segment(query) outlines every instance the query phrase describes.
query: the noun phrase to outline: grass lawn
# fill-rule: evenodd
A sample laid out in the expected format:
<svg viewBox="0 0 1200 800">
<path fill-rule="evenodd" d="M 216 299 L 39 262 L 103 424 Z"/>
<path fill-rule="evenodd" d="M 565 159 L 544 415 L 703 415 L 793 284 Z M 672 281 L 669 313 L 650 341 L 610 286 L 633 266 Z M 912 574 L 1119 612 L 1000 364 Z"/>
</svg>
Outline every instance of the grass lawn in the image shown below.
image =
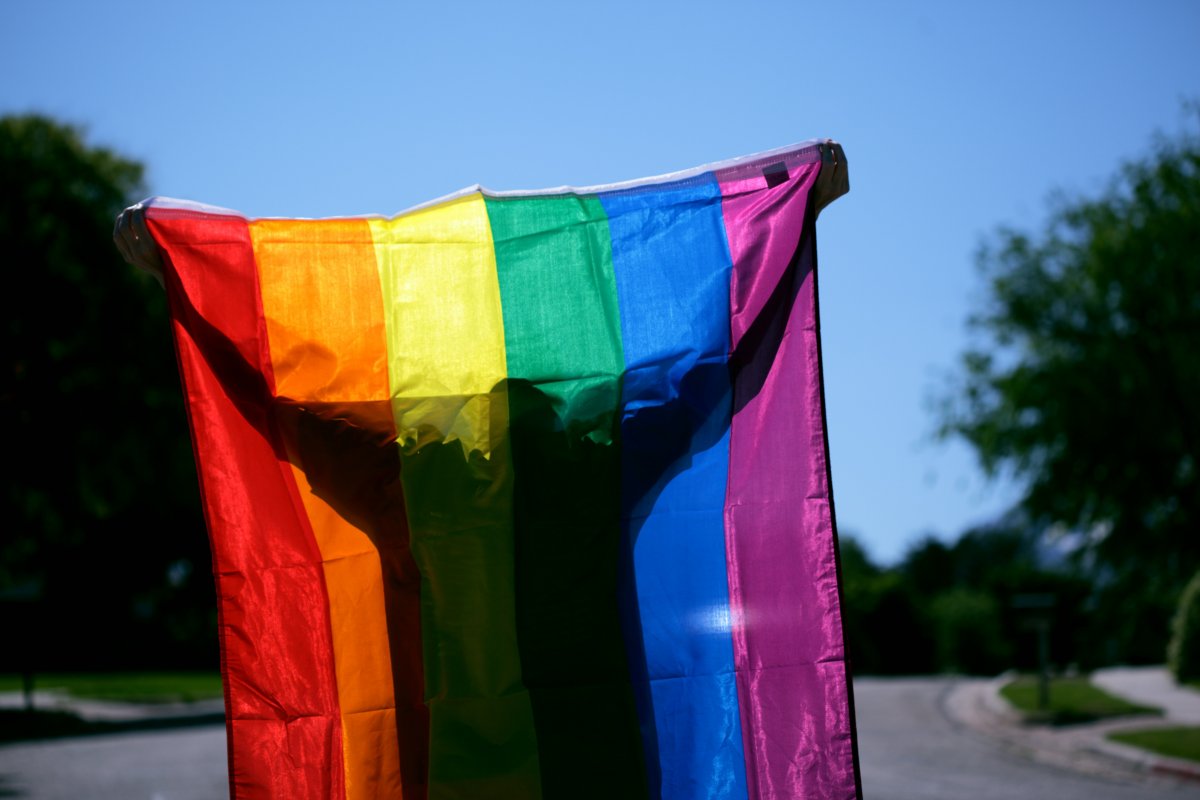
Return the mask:
<svg viewBox="0 0 1200 800">
<path fill-rule="evenodd" d="M 1161 709 L 1137 705 L 1111 695 L 1094 686 L 1085 677 L 1057 678 L 1051 679 L 1049 695 L 1050 707 L 1045 710 L 1038 709 L 1038 681 L 1036 676 L 1021 676 L 1002 687 L 1000 691 L 1001 695 L 1024 714 L 1029 721 L 1068 724 L 1086 722 L 1111 717 L 1148 713 L 1161 714 Z"/>
<path fill-rule="evenodd" d="M 151 703 L 188 701 L 222 697 L 222 687 L 219 672 L 153 672 L 149 673 L 48 673 L 35 675 L 35 691 L 61 689 L 76 697 L 118 701 Z M 0 675 L 0 691 L 13 692 L 22 690 L 20 675 Z"/>
<path fill-rule="evenodd" d="M 1159 728 L 1134 731 L 1128 731 L 1109 734 L 1110 739 L 1168 756 L 1200 762 L 1200 727 L 1183 727 Z"/>
</svg>

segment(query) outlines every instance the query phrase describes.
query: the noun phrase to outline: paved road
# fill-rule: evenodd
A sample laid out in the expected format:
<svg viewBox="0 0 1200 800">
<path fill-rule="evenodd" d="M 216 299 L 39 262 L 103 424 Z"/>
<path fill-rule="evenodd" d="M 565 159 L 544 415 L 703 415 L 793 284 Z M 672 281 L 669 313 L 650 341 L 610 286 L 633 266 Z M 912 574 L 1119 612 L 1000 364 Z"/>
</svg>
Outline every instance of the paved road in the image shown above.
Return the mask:
<svg viewBox="0 0 1200 800">
<path fill-rule="evenodd" d="M 945 678 L 896 679 L 863 679 L 855 683 L 865 800 L 1139 800 L 1200 798 L 1200 784 L 1123 776 L 1103 778 L 1031 762 L 999 745 L 995 740 L 950 722 L 940 707 L 953 683 Z M 0 746 L 0 798 L 29 798 L 33 800 L 208 800 L 227 796 L 224 727 L 217 725 L 147 733 L 130 733 Z"/>
<path fill-rule="evenodd" d="M 1143 776 L 1097 776 L 1033 762 L 1000 746 L 994 739 L 950 722 L 940 708 L 953 683 L 949 678 L 916 678 L 912 679 L 861 679 L 855 682 L 860 755 L 865 800 L 1028 800 L 1047 797 L 1056 800 L 1151 800 L 1155 798 L 1200 798 L 1200 784 Z"/>
<path fill-rule="evenodd" d="M 114 734 L 0 746 L 0 798 L 29 798 L 33 800 L 214 800 L 228 797 L 225 732 L 223 723 L 164 731 Z"/>
</svg>

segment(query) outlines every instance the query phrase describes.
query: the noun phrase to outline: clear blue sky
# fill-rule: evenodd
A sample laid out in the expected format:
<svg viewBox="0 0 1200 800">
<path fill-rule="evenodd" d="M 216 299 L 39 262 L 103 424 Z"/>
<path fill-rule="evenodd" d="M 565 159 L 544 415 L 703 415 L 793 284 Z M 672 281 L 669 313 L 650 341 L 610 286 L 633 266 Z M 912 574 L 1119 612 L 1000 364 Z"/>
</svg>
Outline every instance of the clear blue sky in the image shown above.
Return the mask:
<svg viewBox="0 0 1200 800">
<path fill-rule="evenodd" d="M 852 191 L 821 215 L 819 241 L 828 410 L 837 509 L 841 530 L 859 535 L 876 559 L 893 560 L 924 532 L 949 537 L 1004 510 L 1020 493 L 1011 482 L 986 483 L 966 447 L 933 443 L 930 405 L 966 342 L 963 322 L 981 293 L 972 258 L 981 238 L 998 225 L 1037 226 L 1050 192 L 1095 193 L 1123 160 L 1143 154 L 1155 130 L 1179 131 L 1183 99 L 1200 97 L 1200 2 L 705 3 L 610 0 L 604 3 L 222 2 L 72 2 L 7 0 L 0 8 L 0 113 L 40 111 L 87 127 L 91 138 L 148 164 L 150 191 L 277 217 L 393 212 L 477 182 L 496 190 L 592 184 L 647 176 L 821 136 L 843 142 L 850 162 Z"/>
</svg>

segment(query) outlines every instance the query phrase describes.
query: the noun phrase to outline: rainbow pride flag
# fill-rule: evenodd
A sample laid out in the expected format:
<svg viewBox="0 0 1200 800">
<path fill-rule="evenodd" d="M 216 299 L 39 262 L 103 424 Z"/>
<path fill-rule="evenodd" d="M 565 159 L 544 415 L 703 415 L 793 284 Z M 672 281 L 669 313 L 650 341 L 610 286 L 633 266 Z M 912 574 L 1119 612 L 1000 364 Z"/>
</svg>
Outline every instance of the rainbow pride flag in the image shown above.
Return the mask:
<svg viewBox="0 0 1200 800">
<path fill-rule="evenodd" d="M 231 792 L 237 798 L 852 798 L 860 795 L 844 641 L 821 383 L 814 227 L 818 210 L 849 188 L 840 146 L 821 140 L 662 177 L 586 189 L 496 193 L 474 188 L 391 218 L 261 219 L 179 201 L 150 200 L 145 217 L 166 261 L 166 283 L 213 551 L 227 714 Z"/>
</svg>

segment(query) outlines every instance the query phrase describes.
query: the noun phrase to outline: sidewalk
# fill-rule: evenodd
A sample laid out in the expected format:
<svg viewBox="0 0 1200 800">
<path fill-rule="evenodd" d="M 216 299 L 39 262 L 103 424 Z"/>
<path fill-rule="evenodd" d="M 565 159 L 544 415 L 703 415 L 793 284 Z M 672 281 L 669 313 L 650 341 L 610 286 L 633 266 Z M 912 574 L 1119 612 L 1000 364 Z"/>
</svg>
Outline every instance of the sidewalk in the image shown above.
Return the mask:
<svg viewBox="0 0 1200 800">
<path fill-rule="evenodd" d="M 1033 725 L 1024 723 L 1020 714 L 1000 696 L 999 690 L 1010 678 L 960 680 L 942 699 L 942 710 L 951 721 L 995 739 L 1008 749 L 1034 761 L 1117 779 L 1148 773 L 1178 779 L 1200 782 L 1200 764 L 1186 760 L 1171 758 L 1108 740 L 1107 734 L 1120 730 L 1200 724 L 1200 693 L 1176 687 L 1163 667 L 1101 669 L 1092 676 L 1093 682 L 1111 693 L 1136 702 L 1164 708 L 1164 716 L 1139 715 L 1068 726 Z"/>
<path fill-rule="evenodd" d="M 1163 709 L 1166 720 L 1179 725 L 1200 725 L 1200 691 L 1177 687 L 1166 668 L 1153 667 L 1120 667 L 1098 670 L 1090 676 L 1094 684 L 1110 693 L 1141 704 L 1159 707 Z"/>
<path fill-rule="evenodd" d="M 224 701 L 220 698 L 190 702 L 152 703 L 128 703 L 76 698 L 60 690 L 40 690 L 34 692 L 34 710 L 44 712 L 51 711 L 70 712 L 86 722 L 110 724 L 117 728 L 124 727 L 135 728 L 180 726 L 224 721 Z M 0 710 L 19 710 L 25 707 L 24 695 L 19 692 L 0 692 Z"/>
</svg>

